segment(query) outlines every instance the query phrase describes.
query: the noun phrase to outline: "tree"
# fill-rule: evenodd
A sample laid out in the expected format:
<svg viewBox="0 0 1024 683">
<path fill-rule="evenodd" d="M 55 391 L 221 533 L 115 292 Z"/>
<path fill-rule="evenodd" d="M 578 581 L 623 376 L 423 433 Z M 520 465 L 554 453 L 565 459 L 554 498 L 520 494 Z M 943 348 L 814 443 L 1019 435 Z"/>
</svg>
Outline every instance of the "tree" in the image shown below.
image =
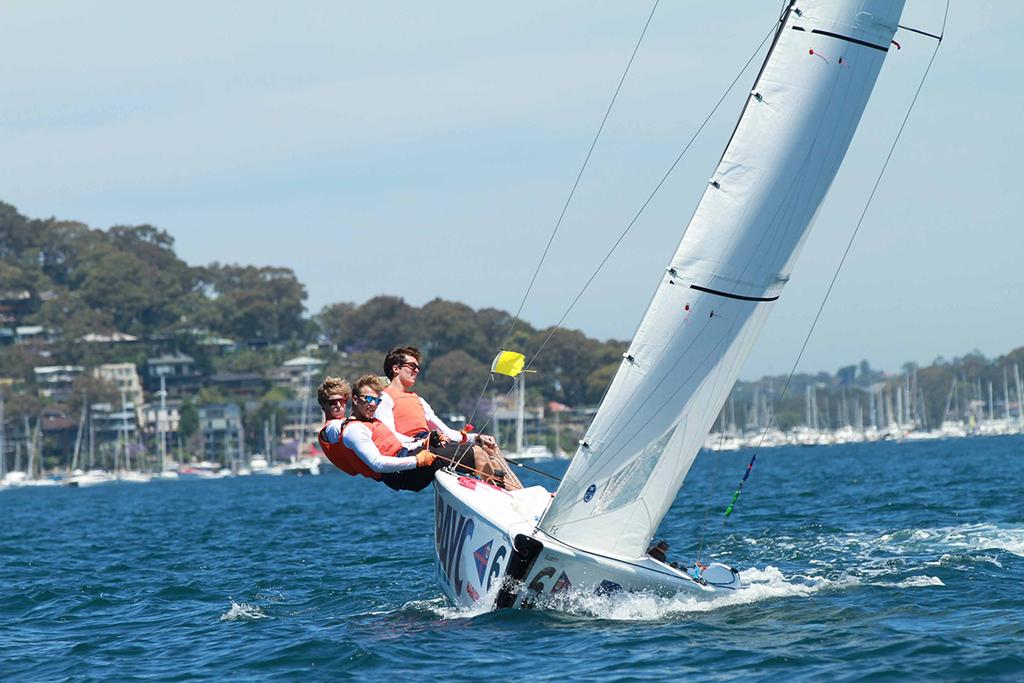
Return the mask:
<svg viewBox="0 0 1024 683">
<path fill-rule="evenodd" d="M 306 290 L 290 268 L 225 265 L 214 263 L 202 270 L 202 281 L 211 298 L 219 325 L 216 330 L 228 336 L 245 339 L 261 339 L 276 341 L 300 338 L 310 331 L 310 325 L 303 318 Z"/>
<path fill-rule="evenodd" d="M 429 372 L 425 374 L 424 380 L 418 380 L 416 386 L 417 393 L 426 396 L 434 410 L 443 413 L 461 413 L 471 414 L 475 408 L 489 371 L 489 366 L 482 363 L 465 351 L 460 349 L 448 353 L 431 361 Z"/>
<path fill-rule="evenodd" d="M 419 331 L 419 320 L 418 311 L 407 304 L 400 297 L 380 296 L 371 299 L 354 310 L 345 318 L 345 328 L 334 341 L 344 350 L 351 352 L 373 350 L 384 352 L 397 345 L 410 343 L 417 345 L 422 343 L 424 337 Z"/>
<path fill-rule="evenodd" d="M 356 308 L 353 303 L 341 302 L 325 306 L 314 318 L 323 334 L 331 343 L 341 346 L 350 341 L 347 336 L 351 327 L 349 320 Z"/>
<path fill-rule="evenodd" d="M 479 361 L 489 363 L 495 351 L 487 348 L 487 339 L 476 324 L 474 311 L 464 304 L 434 299 L 421 308 L 418 315 L 420 323 L 416 331 L 416 337 L 420 340 L 419 346 L 428 356 L 441 356 L 456 350 L 460 350 L 473 356 Z"/>
<path fill-rule="evenodd" d="M 287 421 L 287 413 L 277 401 L 270 401 L 264 400 L 256 411 L 245 416 L 244 421 L 245 438 L 251 449 L 264 448 L 264 425 L 269 429 L 272 424 L 276 432 L 270 436 L 275 437 L 279 435 Z"/>
<path fill-rule="evenodd" d="M 197 433 L 199 429 L 199 419 L 198 410 L 190 397 L 185 397 L 179 411 L 179 424 L 178 431 L 180 436 L 183 441 L 187 442 L 193 434 Z"/>
<path fill-rule="evenodd" d="M 116 384 L 96 375 L 88 368 L 86 371 L 78 375 L 73 381 L 71 398 L 68 402 L 71 413 L 76 418 L 85 401 L 90 405 L 101 403 L 108 403 L 112 405 L 119 405 L 120 397 L 120 392 Z"/>
</svg>

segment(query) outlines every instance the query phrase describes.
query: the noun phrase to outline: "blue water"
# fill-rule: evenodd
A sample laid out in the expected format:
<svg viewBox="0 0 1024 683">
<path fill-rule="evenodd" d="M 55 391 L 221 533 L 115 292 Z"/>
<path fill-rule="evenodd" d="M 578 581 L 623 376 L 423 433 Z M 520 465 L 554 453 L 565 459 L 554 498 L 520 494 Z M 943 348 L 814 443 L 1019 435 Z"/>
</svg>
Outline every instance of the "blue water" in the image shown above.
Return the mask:
<svg viewBox="0 0 1024 683">
<path fill-rule="evenodd" d="M 0 493 L 0 679 L 317 680 L 387 675 L 460 680 L 648 680 L 656 678 L 771 680 L 1022 680 L 1024 669 L 1024 506 L 1021 500 L 1024 437 L 763 450 L 745 492 L 727 525 L 721 514 L 751 453 L 702 454 L 662 529 L 674 559 L 693 561 L 703 537 L 703 554 L 740 567 L 750 588 L 712 601 L 616 596 L 581 606 L 576 614 L 508 611 L 466 616 L 446 606 L 432 577 L 432 493 L 397 493 L 374 483 L 338 475 L 309 478 L 264 477 L 110 485 L 84 489 L 20 489 Z"/>
</svg>

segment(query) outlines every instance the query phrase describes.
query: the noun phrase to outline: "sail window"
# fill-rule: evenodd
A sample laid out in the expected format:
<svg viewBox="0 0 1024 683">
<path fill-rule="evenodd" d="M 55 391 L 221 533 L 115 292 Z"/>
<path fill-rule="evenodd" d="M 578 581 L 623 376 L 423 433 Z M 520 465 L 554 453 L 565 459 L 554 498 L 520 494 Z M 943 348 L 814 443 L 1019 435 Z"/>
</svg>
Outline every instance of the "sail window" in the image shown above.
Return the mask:
<svg viewBox="0 0 1024 683">
<path fill-rule="evenodd" d="M 611 477 L 606 485 L 595 509 L 595 515 L 612 511 L 634 501 L 639 497 L 656 466 L 672 434 L 670 429 L 660 438 L 650 443 L 628 464 Z"/>
</svg>

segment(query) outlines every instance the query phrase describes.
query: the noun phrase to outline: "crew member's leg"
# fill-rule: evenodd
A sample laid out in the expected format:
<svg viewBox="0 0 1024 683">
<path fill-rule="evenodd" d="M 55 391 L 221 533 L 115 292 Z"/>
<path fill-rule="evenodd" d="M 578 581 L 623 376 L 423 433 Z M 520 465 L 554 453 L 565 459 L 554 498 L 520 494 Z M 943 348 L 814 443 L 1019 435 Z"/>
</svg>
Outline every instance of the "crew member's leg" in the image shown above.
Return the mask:
<svg viewBox="0 0 1024 683">
<path fill-rule="evenodd" d="M 432 465 L 393 473 L 386 473 L 381 476 L 381 481 L 395 491 L 407 490 L 419 492 L 428 487 L 432 482 L 436 471 L 445 465 L 439 457 Z"/>
<path fill-rule="evenodd" d="M 500 450 L 496 445 L 492 448 L 488 449 L 481 445 L 477 445 L 474 450 L 479 451 L 488 462 L 488 466 L 492 472 L 500 470 L 504 472 L 503 482 L 506 489 L 511 490 L 517 490 L 523 488 L 522 484 L 513 470 L 513 468 L 504 457 Z"/>
</svg>

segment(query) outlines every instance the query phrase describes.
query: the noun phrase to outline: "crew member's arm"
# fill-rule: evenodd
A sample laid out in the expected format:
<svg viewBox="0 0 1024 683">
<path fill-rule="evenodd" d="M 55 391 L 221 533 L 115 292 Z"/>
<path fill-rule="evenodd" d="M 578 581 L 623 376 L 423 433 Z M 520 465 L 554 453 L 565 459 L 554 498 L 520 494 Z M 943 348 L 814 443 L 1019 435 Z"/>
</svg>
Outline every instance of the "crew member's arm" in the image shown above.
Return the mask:
<svg viewBox="0 0 1024 683">
<path fill-rule="evenodd" d="M 383 456 L 373 442 L 369 428 L 362 424 L 355 423 L 348 426 L 344 431 L 343 440 L 344 445 L 354 451 L 374 472 L 382 474 L 402 471 L 417 468 L 421 462 L 419 456 Z"/>
<path fill-rule="evenodd" d="M 336 419 L 328 421 L 322 431 L 325 441 L 329 443 L 337 443 L 341 437 L 343 420 Z"/>
<path fill-rule="evenodd" d="M 428 403 L 421 397 L 420 398 L 428 425 L 431 429 L 439 432 L 456 444 L 461 442 L 463 438 L 463 432 L 448 427 L 434 412 Z M 477 434 L 473 433 L 469 433 L 465 435 L 468 443 L 475 443 Z"/>
</svg>

